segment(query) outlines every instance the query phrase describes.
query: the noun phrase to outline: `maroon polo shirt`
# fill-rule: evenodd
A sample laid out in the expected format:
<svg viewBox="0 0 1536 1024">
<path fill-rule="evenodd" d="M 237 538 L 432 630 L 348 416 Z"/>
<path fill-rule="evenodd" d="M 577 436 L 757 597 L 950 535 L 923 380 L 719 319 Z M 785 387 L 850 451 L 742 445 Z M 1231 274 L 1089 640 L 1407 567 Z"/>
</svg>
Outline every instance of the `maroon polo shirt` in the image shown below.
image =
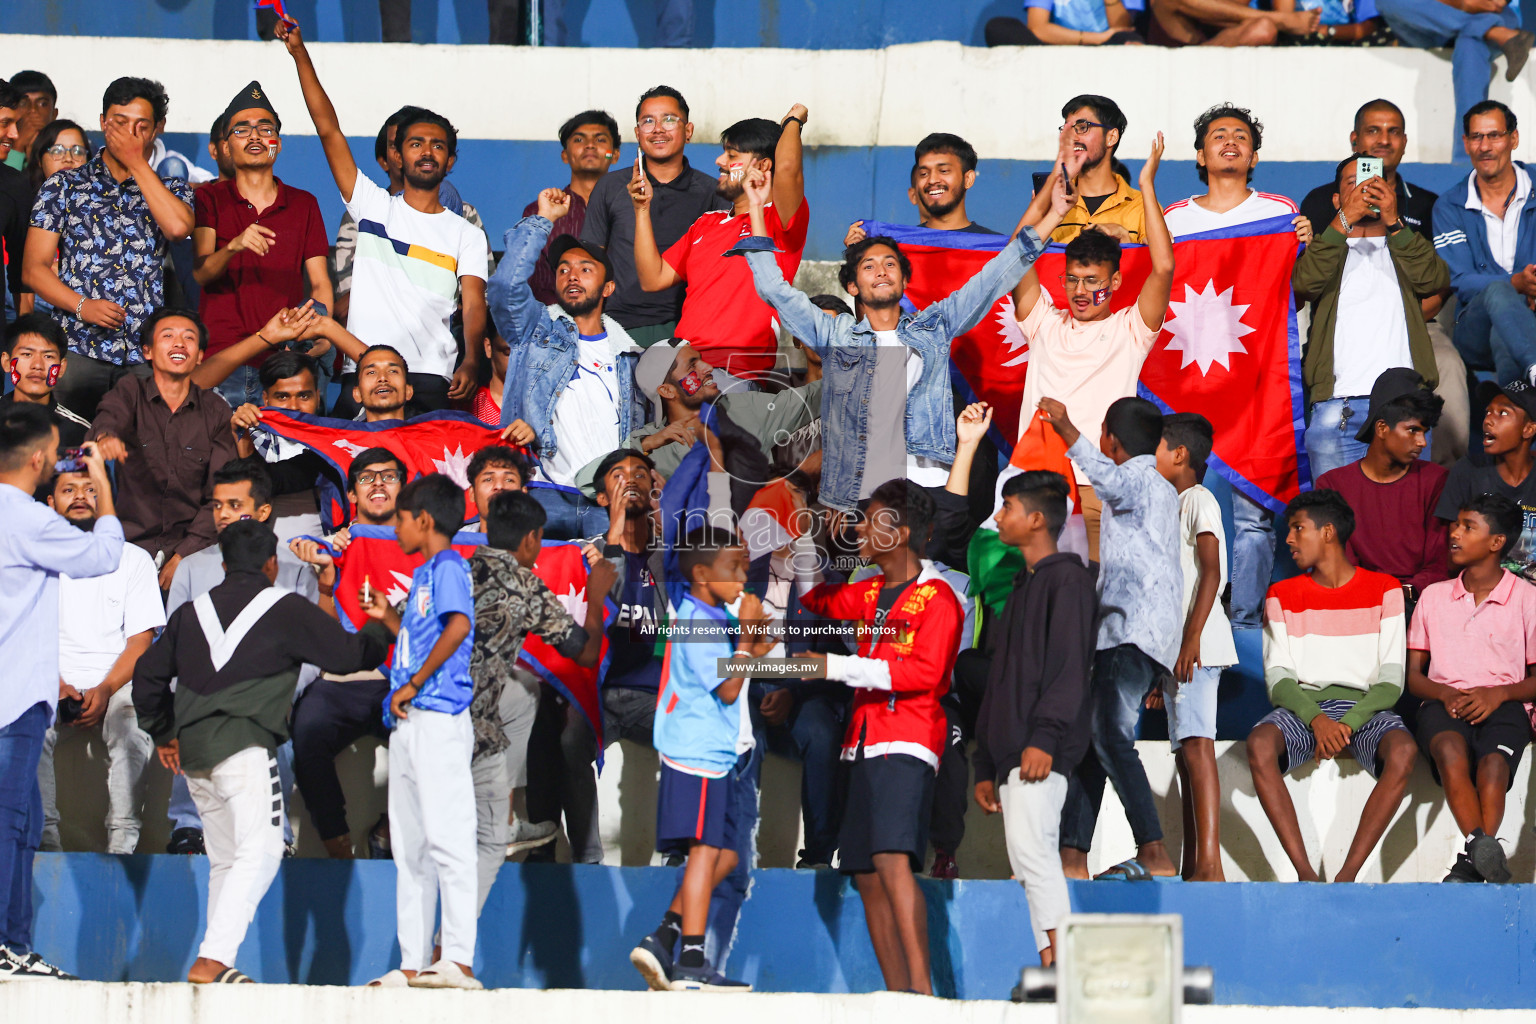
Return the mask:
<svg viewBox="0 0 1536 1024">
<path fill-rule="evenodd" d="M 569 234 L 580 239 L 587 210 L 587 201 L 567 186 L 564 190 L 571 200 L 567 214 L 556 220 L 529 281 L 530 286 L 538 302 L 548 305 L 556 303 L 558 299 L 555 290 L 554 274 L 548 263 L 550 244 L 562 234 Z M 538 203 L 536 199 L 524 208 L 523 217 L 530 216 L 538 212 Z"/>
<path fill-rule="evenodd" d="M 268 253 L 262 257 L 249 250 L 234 254 L 223 277 L 201 288 L 199 311 L 209 333 L 208 353 L 215 353 L 259 331 L 280 308 L 302 305 L 306 297 L 305 260 L 328 256 L 329 240 L 316 198 L 312 194 L 283 184 L 279 178 L 275 203 L 260 213 L 239 192 L 234 179 L 210 183 L 194 191 L 196 227 L 214 229 L 217 247 L 221 249 L 253 223 L 259 223 L 275 233 Z M 255 366 L 266 358 L 266 353 L 250 362 Z"/>
</svg>

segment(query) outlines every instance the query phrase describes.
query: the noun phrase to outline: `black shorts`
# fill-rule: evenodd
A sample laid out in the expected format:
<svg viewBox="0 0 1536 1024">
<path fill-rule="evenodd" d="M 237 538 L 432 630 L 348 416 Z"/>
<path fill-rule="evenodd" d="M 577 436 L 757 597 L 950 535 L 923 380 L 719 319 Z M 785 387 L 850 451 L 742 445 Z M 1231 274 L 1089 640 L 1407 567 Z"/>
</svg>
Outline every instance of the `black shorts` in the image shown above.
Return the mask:
<svg viewBox="0 0 1536 1024">
<path fill-rule="evenodd" d="M 1476 725 L 1450 715 L 1441 701 L 1424 701 L 1418 712 L 1417 733 L 1418 744 L 1428 760 L 1436 782 L 1444 786 L 1431 751 L 1431 741 L 1441 733 L 1452 732 L 1464 738 L 1469 750 L 1469 762 L 1475 779 L 1476 766 L 1486 756 L 1499 753 L 1509 766 L 1509 781 L 1507 788 L 1512 785 L 1524 751 L 1531 739 L 1531 723 L 1523 703 L 1518 701 L 1508 701 L 1501 704 L 1482 722 Z"/>
<path fill-rule="evenodd" d="M 926 851 L 936 769 L 917 757 L 901 754 L 865 758 L 862 747 L 848 775 L 848 795 L 842 823 L 838 834 L 839 870 L 846 874 L 874 872 L 873 856 L 878 853 L 901 852 L 908 854 L 914 873 L 921 870 Z"/>
</svg>

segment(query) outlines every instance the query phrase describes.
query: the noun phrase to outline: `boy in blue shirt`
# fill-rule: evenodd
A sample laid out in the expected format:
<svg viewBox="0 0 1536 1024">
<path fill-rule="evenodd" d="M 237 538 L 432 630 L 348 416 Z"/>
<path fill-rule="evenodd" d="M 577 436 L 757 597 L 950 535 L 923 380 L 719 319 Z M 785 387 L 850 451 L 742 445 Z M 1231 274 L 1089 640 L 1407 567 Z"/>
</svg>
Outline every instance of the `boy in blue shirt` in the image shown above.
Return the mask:
<svg viewBox="0 0 1536 1024">
<path fill-rule="evenodd" d="M 406 555 L 421 553 L 426 560 L 415 570 L 403 612 L 395 610 L 378 590 L 365 585 L 359 600 L 369 615 L 398 635 L 383 718 L 394 731 L 390 744 L 388 806 L 397 882 L 397 932 L 402 964 L 372 984 L 384 987 L 481 988 L 472 971 L 477 919 L 476 812 L 471 766 L 474 738 L 469 710 L 474 688 L 470 673 L 475 603 L 469 565 L 450 545 L 464 521 L 465 494 L 448 476 L 430 473 L 404 486 L 396 502 L 396 539 Z M 439 894 L 442 900 L 441 959 L 432 964 L 433 930 Z"/>
<path fill-rule="evenodd" d="M 654 742 L 661 761 L 658 806 L 657 849 L 664 854 L 683 853 L 687 856 L 684 877 L 660 926 L 631 952 L 630 959 L 654 990 L 751 991 L 750 984 L 729 980 L 707 962 L 703 951 L 711 892 L 737 866 L 736 831 L 730 791 L 738 758 L 751 749 L 750 726 L 745 723 L 747 701 L 738 701 L 747 680 L 742 675 L 721 680 L 717 661 L 740 656 L 759 657 L 769 650 L 761 602 L 756 594 L 742 594 L 749 557 L 734 532 L 703 526 L 687 534 L 677 549 L 679 571 L 689 586 L 672 621 L 664 657 L 654 728 Z M 724 606 L 739 598 L 743 634 L 733 644 L 733 624 Z M 674 967 L 672 951 L 680 937 L 682 945 Z"/>
</svg>

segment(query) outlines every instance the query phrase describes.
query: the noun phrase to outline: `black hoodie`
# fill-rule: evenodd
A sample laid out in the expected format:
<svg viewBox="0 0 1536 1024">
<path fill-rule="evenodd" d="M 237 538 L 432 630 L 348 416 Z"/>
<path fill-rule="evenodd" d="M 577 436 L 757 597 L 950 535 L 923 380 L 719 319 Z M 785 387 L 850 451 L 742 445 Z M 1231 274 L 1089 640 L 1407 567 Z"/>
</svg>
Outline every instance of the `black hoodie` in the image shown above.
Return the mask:
<svg viewBox="0 0 1536 1024">
<path fill-rule="evenodd" d="M 1057 553 L 1020 573 L 991 634 L 997 641 L 978 718 L 974 777 L 1005 782 L 1027 747 L 1036 747 L 1053 756 L 1052 770 L 1068 776 L 1086 752 L 1090 741 L 1089 686 L 1095 642 L 1096 595 L 1094 578 L 1076 554 Z"/>
</svg>

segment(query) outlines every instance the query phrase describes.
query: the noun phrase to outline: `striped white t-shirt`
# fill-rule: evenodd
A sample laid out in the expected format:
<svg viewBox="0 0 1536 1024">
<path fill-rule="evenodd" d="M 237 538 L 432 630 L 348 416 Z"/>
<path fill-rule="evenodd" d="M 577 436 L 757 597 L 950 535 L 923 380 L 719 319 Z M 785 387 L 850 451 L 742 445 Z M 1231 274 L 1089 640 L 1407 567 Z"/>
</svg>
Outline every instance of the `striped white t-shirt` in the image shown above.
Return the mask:
<svg viewBox="0 0 1536 1024">
<path fill-rule="evenodd" d="M 449 327 L 461 276 L 487 279 L 489 250 L 484 234 L 451 210 L 428 215 L 409 207 L 403 195 L 393 196 L 360 172 L 346 208 L 358 225 L 358 240 L 353 270 L 348 330 L 366 344 L 394 346 L 407 360 L 409 372 L 452 377 L 457 361 L 457 346 Z"/>
<path fill-rule="evenodd" d="M 1299 211 L 1295 203 L 1284 196 L 1251 190 L 1247 200 L 1225 213 L 1214 213 L 1197 204 L 1194 197 L 1171 204 L 1165 211 L 1165 219 L 1170 233 L 1174 238 L 1241 224 L 1249 223 L 1283 215 L 1294 217 Z"/>
</svg>

